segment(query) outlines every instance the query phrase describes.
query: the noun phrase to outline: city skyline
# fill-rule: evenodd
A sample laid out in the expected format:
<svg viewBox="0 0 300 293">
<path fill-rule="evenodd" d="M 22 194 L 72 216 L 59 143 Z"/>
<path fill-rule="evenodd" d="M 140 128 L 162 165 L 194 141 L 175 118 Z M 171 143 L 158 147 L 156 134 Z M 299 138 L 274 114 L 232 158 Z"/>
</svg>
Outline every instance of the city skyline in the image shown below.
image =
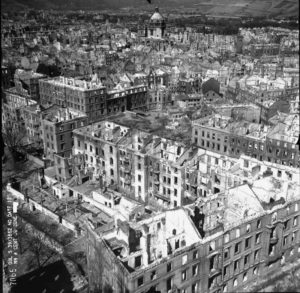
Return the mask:
<svg viewBox="0 0 300 293">
<path fill-rule="evenodd" d="M 300 254 L 299 87 L 299 29 L 293 2 L 279 1 L 251 1 L 204 2 L 186 1 L 183 9 L 177 1 L 127 1 L 126 5 L 136 8 L 124 8 L 122 0 L 99 3 L 108 10 L 101 14 L 95 2 L 68 1 L 61 6 L 57 1 L 34 1 L 32 10 L 23 0 L 10 3 L 21 10 L 7 11 L 1 14 L 2 79 L 1 85 L 2 121 L 3 248 L 3 279 L 6 292 L 60 293 L 65 292 L 96 293 L 120 292 L 125 293 L 199 293 L 297 291 L 300 285 L 299 258 Z"/>
</svg>

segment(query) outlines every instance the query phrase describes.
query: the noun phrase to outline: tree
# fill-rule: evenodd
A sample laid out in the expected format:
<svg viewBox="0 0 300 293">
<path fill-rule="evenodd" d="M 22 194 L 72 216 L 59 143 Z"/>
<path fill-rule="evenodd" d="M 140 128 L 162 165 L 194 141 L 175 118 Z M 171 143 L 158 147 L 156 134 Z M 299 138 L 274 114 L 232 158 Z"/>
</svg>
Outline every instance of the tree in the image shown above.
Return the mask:
<svg viewBox="0 0 300 293">
<path fill-rule="evenodd" d="M 26 132 L 19 128 L 14 125 L 10 124 L 6 124 L 4 127 L 3 133 L 2 134 L 4 143 L 8 148 L 14 157 L 18 154 L 18 150 L 20 150 L 24 143 L 24 141 L 26 137 Z"/>
<path fill-rule="evenodd" d="M 27 258 L 27 265 L 28 269 L 32 270 L 34 268 L 39 268 L 46 265 L 51 258 L 58 254 L 46 246 L 43 242 L 43 236 L 32 225 L 27 223 L 21 218 L 18 222 L 18 237 L 19 251 L 21 255 L 26 252 L 30 252 L 31 257 Z M 39 223 L 43 229 L 49 225 L 45 222 Z"/>
<path fill-rule="evenodd" d="M 49 70 L 48 66 L 43 63 L 39 63 L 38 67 L 36 71 L 38 73 L 43 74 L 49 76 Z"/>
<path fill-rule="evenodd" d="M 60 75 L 61 73 L 59 69 L 56 65 L 49 65 L 42 63 L 40 63 L 36 71 L 38 73 L 44 74 L 51 77 L 55 77 Z"/>
</svg>

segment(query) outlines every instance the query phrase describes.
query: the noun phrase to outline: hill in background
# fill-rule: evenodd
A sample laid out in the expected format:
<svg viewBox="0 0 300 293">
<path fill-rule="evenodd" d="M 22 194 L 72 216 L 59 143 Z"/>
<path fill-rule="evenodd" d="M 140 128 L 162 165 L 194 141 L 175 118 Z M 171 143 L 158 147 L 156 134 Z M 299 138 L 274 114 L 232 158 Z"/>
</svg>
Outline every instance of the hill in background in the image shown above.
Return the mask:
<svg viewBox="0 0 300 293">
<path fill-rule="evenodd" d="M 44 9 L 73 10 L 96 10 L 128 8 L 152 8 L 155 6 L 172 8 L 173 10 L 177 8 L 180 9 L 185 8 L 190 9 L 194 9 L 204 14 L 210 15 L 229 16 L 280 16 L 295 16 L 299 15 L 299 0 L 153 0 L 151 5 L 145 0 L 63 0 L 65 1 L 57 0 L 1 0 L 1 8 L 4 10 L 24 10 L 25 8 Z"/>
</svg>

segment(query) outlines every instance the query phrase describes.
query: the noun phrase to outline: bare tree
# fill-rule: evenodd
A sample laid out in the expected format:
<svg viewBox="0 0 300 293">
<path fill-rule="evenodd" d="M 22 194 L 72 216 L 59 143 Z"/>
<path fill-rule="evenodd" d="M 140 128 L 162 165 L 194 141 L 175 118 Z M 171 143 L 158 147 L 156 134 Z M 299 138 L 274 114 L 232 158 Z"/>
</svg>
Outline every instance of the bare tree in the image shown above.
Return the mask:
<svg viewBox="0 0 300 293">
<path fill-rule="evenodd" d="M 14 125 L 8 124 L 7 123 L 4 127 L 2 135 L 3 136 L 3 140 L 5 144 L 11 152 L 14 157 L 17 153 L 19 149 L 20 150 L 24 143 L 25 137 L 26 139 L 26 134 L 25 129 L 14 127 Z"/>
<path fill-rule="evenodd" d="M 38 233 L 33 233 L 37 230 L 30 224 L 25 221 L 19 216 L 18 227 L 18 239 L 19 251 L 22 256 L 25 253 L 31 256 L 26 258 L 27 266 L 28 269 L 39 268 L 47 264 L 49 260 L 57 255 L 57 253 L 51 249 L 46 246 L 43 242 L 43 237 Z M 47 226 L 47 222 L 43 222 L 40 224 L 43 228 Z"/>
</svg>

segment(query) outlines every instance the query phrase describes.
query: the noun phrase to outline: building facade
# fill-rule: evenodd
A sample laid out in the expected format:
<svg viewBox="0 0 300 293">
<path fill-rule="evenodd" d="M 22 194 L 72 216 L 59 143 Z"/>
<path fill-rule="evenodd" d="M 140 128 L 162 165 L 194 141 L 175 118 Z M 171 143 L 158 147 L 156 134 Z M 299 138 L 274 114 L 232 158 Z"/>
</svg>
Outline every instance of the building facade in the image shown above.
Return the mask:
<svg viewBox="0 0 300 293">
<path fill-rule="evenodd" d="M 245 121 L 233 122 L 231 118 L 226 116 L 213 115 L 212 117 L 206 117 L 193 122 L 193 130 L 192 134 L 194 143 L 200 147 L 221 154 L 237 158 L 242 154 L 249 155 L 262 161 L 281 163 L 285 165 L 294 166 L 298 166 L 299 151 L 296 144 L 299 134 L 299 128 L 296 123 L 297 115 L 290 115 L 286 122 L 272 127 L 255 123 L 250 123 Z M 289 137 L 284 133 L 290 132 Z"/>
<path fill-rule="evenodd" d="M 88 81 L 80 79 L 58 77 L 58 78 L 39 80 L 41 101 L 41 105 L 45 106 L 54 105 L 69 107 L 75 110 L 85 113 L 90 121 L 97 121 L 106 115 L 106 89 L 97 79 Z"/>
<path fill-rule="evenodd" d="M 95 75 L 91 80 L 87 81 L 84 79 L 58 77 L 60 78 L 49 79 L 40 81 L 41 104 L 45 106 L 54 104 L 68 107 L 86 114 L 90 122 L 94 122 L 102 120 L 108 115 L 112 115 L 127 110 L 141 109 L 146 109 L 147 105 L 147 87 L 142 85 L 124 88 L 119 86 L 107 93 L 107 90 L 98 79 Z"/>
<path fill-rule="evenodd" d="M 85 114 L 79 111 L 75 111 L 71 109 L 67 108 L 62 108 L 55 105 L 43 111 L 42 115 L 41 124 L 44 148 L 44 153 L 49 159 L 54 160 L 54 156 L 55 154 L 59 155 L 63 157 L 67 157 L 72 154 L 73 142 L 73 130 L 84 126 L 87 124 L 88 120 Z"/>
<path fill-rule="evenodd" d="M 220 194 L 209 200 L 198 205 L 193 204 L 185 209 L 176 209 L 156 214 L 147 219 L 138 219 L 135 224 L 118 222 L 118 230 L 110 229 L 103 232 L 88 231 L 88 242 L 87 249 L 89 274 L 92 293 L 104 287 L 120 292 L 184 292 L 188 293 L 205 292 L 241 292 L 250 284 L 262 277 L 273 272 L 284 263 L 293 261 L 300 253 L 299 209 L 300 199 L 296 194 L 299 190 L 292 190 L 286 199 L 279 198 L 269 202 L 266 194 L 258 193 L 259 201 L 248 185 L 240 185 L 225 195 Z M 248 200 L 248 204 L 237 213 L 235 206 L 241 206 L 241 197 Z M 261 185 L 272 182 L 268 178 L 253 187 L 256 193 Z M 105 272 L 116 272 L 110 275 Z"/>
</svg>

